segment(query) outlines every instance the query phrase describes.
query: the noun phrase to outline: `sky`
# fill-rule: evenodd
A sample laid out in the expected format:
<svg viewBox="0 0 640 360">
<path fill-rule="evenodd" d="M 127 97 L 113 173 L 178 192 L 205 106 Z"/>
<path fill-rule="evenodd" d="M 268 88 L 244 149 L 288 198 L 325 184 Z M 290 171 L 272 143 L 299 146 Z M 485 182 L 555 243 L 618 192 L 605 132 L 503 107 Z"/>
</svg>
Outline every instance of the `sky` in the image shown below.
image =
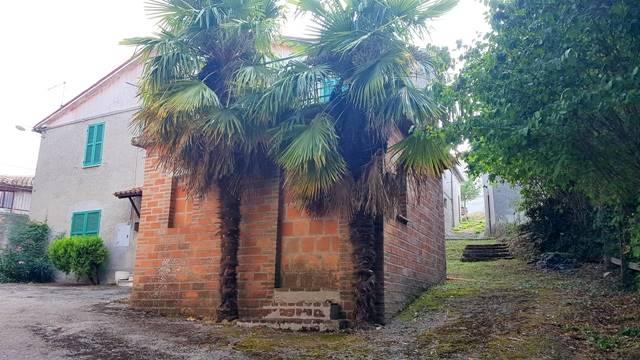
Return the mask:
<svg viewBox="0 0 640 360">
<path fill-rule="evenodd" d="M 40 135 L 31 131 L 34 125 L 102 77 L 131 56 L 134 48 L 118 45 L 121 40 L 128 37 L 149 35 L 153 33 L 155 22 L 145 14 L 145 0 L 32 0 L 28 1 L 8 1 L 2 5 L 3 9 L 0 15 L 0 32 L 3 36 L 3 54 L 0 61 L 0 175 L 34 175 L 36 167 Z M 432 44 L 454 48 L 458 39 L 468 44 L 475 38 L 489 29 L 484 17 L 484 6 L 476 0 L 460 0 L 459 4 L 447 14 L 432 22 L 429 36 L 419 45 Z M 304 36 L 306 22 L 291 15 L 282 28 L 285 35 Z M 20 131 L 15 127 L 22 127 L 26 131 Z"/>
</svg>

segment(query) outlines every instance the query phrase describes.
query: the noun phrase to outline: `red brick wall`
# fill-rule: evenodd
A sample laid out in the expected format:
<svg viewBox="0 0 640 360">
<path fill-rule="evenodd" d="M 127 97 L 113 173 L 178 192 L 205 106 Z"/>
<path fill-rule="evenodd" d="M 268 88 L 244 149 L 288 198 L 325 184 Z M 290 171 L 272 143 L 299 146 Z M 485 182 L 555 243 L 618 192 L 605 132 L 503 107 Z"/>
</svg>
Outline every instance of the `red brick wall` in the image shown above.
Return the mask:
<svg viewBox="0 0 640 360">
<path fill-rule="evenodd" d="M 248 194 L 244 194 L 242 199 L 240 235 L 240 244 L 238 255 L 239 314 L 240 318 L 253 318 L 260 317 L 266 313 L 261 307 L 271 303 L 275 284 L 275 266 L 278 211 L 278 178 L 272 178 L 267 180 L 257 181 L 250 185 Z"/>
<path fill-rule="evenodd" d="M 409 186 L 407 197 L 407 213 L 408 223 L 404 224 L 394 219 L 388 219 L 384 225 L 384 299 L 385 317 L 389 317 L 399 311 L 405 305 L 412 300 L 429 286 L 443 281 L 446 276 L 446 263 L 444 243 L 444 227 L 442 201 L 442 188 L 441 179 L 437 178 L 429 181 L 421 186 L 420 199 Z"/>
<path fill-rule="evenodd" d="M 182 185 L 170 176 L 157 169 L 157 158 L 148 151 L 145 163 L 145 176 L 141 209 L 141 218 L 137 244 L 134 272 L 134 285 L 131 298 L 132 306 L 169 314 L 179 313 L 214 318 L 219 301 L 218 286 L 218 274 L 220 259 L 220 246 L 218 233 L 217 192 L 213 191 L 204 199 L 188 199 Z"/>
<path fill-rule="evenodd" d="M 213 191 L 203 199 L 190 199 L 179 181 L 157 169 L 157 158 L 149 151 L 146 161 L 140 228 L 137 244 L 133 291 L 131 300 L 134 307 L 171 314 L 176 313 L 214 318 L 219 301 L 218 282 L 220 250 L 217 191 Z M 342 308 L 350 318 L 353 307 L 353 272 L 352 251 L 347 220 L 336 215 L 314 219 L 296 209 L 294 205 L 283 201 L 283 208 L 279 209 L 279 180 L 275 177 L 254 182 L 249 186 L 250 191 L 242 197 L 238 276 L 240 317 L 245 319 L 259 317 L 266 314 L 264 307 L 273 302 L 276 268 L 276 244 L 279 230 L 281 235 L 281 287 L 297 290 L 340 290 Z M 384 227 L 384 309 L 387 316 L 394 313 L 426 287 L 445 279 L 444 224 L 442 218 L 442 190 L 440 180 L 434 180 L 424 185 L 421 202 L 417 203 L 414 194 L 409 194 L 407 213 L 410 222 L 406 225 L 393 220 L 386 221 Z M 282 215 L 279 229 L 278 213 Z"/>
<path fill-rule="evenodd" d="M 131 300 L 134 307 L 171 314 L 177 313 L 214 318 L 219 301 L 218 280 L 220 250 L 217 191 L 213 191 L 204 199 L 190 199 L 181 183 L 156 168 L 157 158 L 150 154 L 146 161 L 140 230 L 138 237 L 134 275 L 134 287 Z M 300 290 L 332 289 L 341 291 L 343 309 L 349 311 L 351 306 L 352 263 L 347 224 L 336 216 L 314 219 L 298 210 L 291 204 L 284 203 L 282 214 L 282 287 Z M 279 181 L 276 177 L 250 183 L 248 193 L 242 196 L 240 239 L 238 255 L 239 314 L 241 318 L 256 318 L 267 314 L 263 307 L 273 302 L 276 268 L 276 241 L 278 230 Z"/>
<path fill-rule="evenodd" d="M 339 231 L 339 219 L 337 215 L 327 216 L 320 218 L 310 219 L 310 216 L 298 209 L 291 203 L 285 203 L 285 208 L 283 212 L 282 229 L 281 287 L 296 290 L 338 289 L 339 265 L 342 242 Z"/>
</svg>

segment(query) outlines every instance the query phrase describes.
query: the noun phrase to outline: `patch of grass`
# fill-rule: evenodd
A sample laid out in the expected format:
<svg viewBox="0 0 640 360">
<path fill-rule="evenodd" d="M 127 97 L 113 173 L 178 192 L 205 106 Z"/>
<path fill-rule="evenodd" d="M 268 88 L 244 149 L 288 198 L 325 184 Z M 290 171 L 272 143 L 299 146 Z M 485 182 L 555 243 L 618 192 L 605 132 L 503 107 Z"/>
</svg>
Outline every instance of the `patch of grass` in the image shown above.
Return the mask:
<svg viewBox="0 0 640 360">
<path fill-rule="evenodd" d="M 355 335 L 343 332 L 323 333 L 309 332 L 311 333 L 297 332 L 279 331 L 263 328 L 254 329 L 247 335 L 242 337 L 234 346 L 235 349 L 243 352 L 249 355 L 271 359 L 278 358 L 298 358 L 321 359 L 332 356 L 338 353 L 365 354 L 367 350 L 362 345 L 362 339 Z"/>
<path fill-rule="evenodd" d="M 438 310 L 450 299 L 457 298 L 470 295 L 479 290 L 470 287 L 466 287 L 453 283 L 448 283 L 446 284 L 437 286 L 430 289 L 404 309 L 398 316 L 399 319 L 404 320 L 410 320 L 426 310 Z"/>
<path fill-rule="evenodd" d="M 627 327 L 629 328 L 624 328 L 620 333 L 621 336 L 634 337 L 640 337 L 640 327 Z"/>
<path fill-rule="evenodd" d="M 476 234 L 482 234 L 485 230 L 485 221 L 484 217 L 480 218 L 473 218 L 463 219 L 458 226 L 453 229 L 454 232 L 465 232 L 469 233 L 470 232 Z"/>
<path fill-rule="evenodd" d="M 608 351 L 618 347 L 620 344 L 620 339 L 616 336 L 610 336 L 599 333 L 598 331 L 588 326 L 582 329 L 582 331 L 590 343 L 596 346 L 599 350 Z"/>
</svg>

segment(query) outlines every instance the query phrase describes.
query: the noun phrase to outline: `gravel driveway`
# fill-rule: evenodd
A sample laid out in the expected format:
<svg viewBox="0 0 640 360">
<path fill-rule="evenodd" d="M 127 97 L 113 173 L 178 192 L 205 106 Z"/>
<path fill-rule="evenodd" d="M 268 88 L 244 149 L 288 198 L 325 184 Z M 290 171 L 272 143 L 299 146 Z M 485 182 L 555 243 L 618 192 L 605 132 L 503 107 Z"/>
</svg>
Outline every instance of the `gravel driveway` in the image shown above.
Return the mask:
<svg viewBox="0 0 640 360">
<path fill-rule="evenodd" d="M 245 359 L 241 353 L 227 346 L 216 346 L 216 340 L 211 338 L 211 331 L 216 325 L 146 315 L 142 312 L 130 311 L 123 302 L 129 294 L 129 289 L 116 287 L 65 286 L 22 284 L 0 284 L 0 360 L 43 359 L 215 359 Z"/>
</svg>

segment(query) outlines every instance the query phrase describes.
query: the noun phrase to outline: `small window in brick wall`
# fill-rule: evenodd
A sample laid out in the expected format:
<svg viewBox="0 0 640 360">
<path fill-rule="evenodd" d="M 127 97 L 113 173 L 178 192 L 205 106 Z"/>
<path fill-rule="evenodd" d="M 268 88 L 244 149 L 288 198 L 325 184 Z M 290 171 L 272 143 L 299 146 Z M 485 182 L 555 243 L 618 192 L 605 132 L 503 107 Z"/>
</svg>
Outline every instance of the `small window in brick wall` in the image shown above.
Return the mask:
<svg viewBox="0 0 640 360">
<path fill-rule="evenodd" d="M 179 228 L 190 224 L 192 219 L 193 200 L 188 197 L 186 188 L 178 176 L 172 179 L 171 189 L 168 225 L 169 228 Z"/>
<path fill-rule="evenodd" d="M 407 207 L 408 209 L 408 193 L 407 178 L 403 177 L 402 179 L 400 192 L 399 197 L 398 211 L 396 216 L 396 220 L 401 223 L 406 225 L 409 221 Z"/>
<path fill-rule="evenodd" d="M 169 206 L 168 227 L 171 228 L 175 228 L 175 220 L 176 200 L 178 180 L 175 176 L 174 178 L 173 176 L 171 185 L 170 202 Z"/>
</svg>

